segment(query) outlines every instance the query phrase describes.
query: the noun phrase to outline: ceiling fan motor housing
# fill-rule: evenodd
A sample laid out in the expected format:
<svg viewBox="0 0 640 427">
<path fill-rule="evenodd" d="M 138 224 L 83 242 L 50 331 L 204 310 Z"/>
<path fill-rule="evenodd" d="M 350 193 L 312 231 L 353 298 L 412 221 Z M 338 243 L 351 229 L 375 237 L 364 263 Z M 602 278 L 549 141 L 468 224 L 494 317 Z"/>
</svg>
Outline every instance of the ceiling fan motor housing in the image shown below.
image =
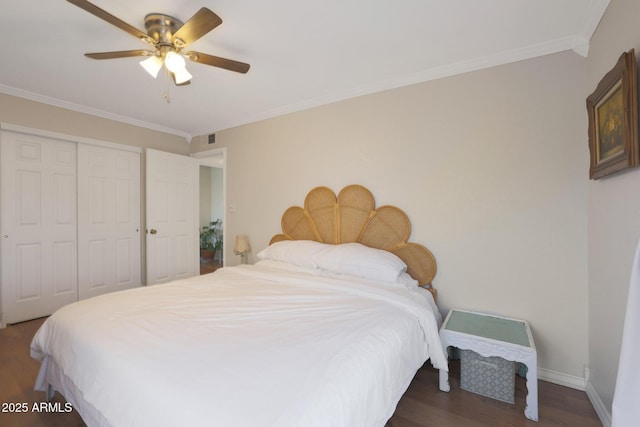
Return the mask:
<svg viewBox="0 0 640 427">
<path fill-rule="evenodd" d="M 171 16 L 163 14 L 153 13 L 145 16 L 145 28 L 147 33 L 156 43 L 156 45 L 168 45 L 170 46 L 174 44 L 173 36 L 177 30 L 183 26 L 183 22 Z M 180 43 L 176 44 L 176 48 L 181 48 Z"/>
</svg>

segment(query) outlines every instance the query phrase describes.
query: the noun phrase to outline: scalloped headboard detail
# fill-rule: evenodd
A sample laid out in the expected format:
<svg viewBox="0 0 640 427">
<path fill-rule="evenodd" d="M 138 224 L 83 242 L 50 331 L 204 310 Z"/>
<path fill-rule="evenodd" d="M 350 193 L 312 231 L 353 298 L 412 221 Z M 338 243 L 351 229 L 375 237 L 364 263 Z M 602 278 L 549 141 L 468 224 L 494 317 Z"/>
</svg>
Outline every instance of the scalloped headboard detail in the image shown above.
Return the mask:
<svg viewBox="0 0 640 427">
<path fill-rule="evenodd" d="M 284 240 L 312 240 L 332 244 L 357 242 L 373 248 L 387 250 L 402 259 L 408 266 L 407 272 L 423 286 L 431 288 L 431 283 L 437 271 L 437 265 L 432 253 L 423 245 L 408 242 L 411 226 L 408 216 L 399 208 L 387 205 L 376 208 L 373 196 L 369 190 L 360 185 L 349 185 L 341 190 L 337 197 L 332 190 L 326 187 L 316 187 L 309 192 L 304 201 L 304 207 L 294 206 L 287 209 L 282 216 L 282 232 L 271 239 L 270 244 Z"/>
</svg>

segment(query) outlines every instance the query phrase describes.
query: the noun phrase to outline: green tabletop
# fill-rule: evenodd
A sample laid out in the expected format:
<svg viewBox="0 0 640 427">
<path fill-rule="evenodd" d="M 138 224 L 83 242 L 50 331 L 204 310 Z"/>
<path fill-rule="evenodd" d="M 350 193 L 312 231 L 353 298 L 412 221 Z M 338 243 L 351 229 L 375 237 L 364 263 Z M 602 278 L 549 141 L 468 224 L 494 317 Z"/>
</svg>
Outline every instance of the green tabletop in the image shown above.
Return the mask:
<svg viewBox="0 0 640 427">
<path fill-rule="evenodd" d="M 526 328 L 525 322 L 482 314 L 453 310 L 444 328 L 444 329 L 501 341 L 528 347 L 530 347 L 529 339 Z"/>
</svg>

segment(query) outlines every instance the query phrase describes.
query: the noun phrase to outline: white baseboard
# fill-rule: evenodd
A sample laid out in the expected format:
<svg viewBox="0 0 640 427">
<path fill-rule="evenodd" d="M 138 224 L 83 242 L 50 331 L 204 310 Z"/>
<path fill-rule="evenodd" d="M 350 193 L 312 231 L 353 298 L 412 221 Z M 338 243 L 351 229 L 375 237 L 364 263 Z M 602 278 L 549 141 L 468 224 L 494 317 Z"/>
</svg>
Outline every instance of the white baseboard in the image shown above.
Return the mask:
<svg viewBox="0 0 640 427">
<path fill-rule="evenodd" d="M 585 391 L 585 379 L 581 377 L 566 374 L 542 368 L 538 368 L 538 377 L 539 379 L 563 386 L 583 391 Z"/>
<path fill-rule="evenodd" d="M 604 404 L 593 386 L 590 381 L 587 381 L 586 388 L 586 393 L 592 404 L 598 416 L 604 427 L 611 427 L 612 417 L 609 411 Z"/>
<path fill-rule="evenodd" d="M 538 368 L 538 379 L 575 389 L 585 391 L 595 410 L 604 427 L 611 427 L 611 415 L 593 386 L 589 380 L 589 372 L 588 368 L 585 368 L 585 375 L 587 379 L 580 377 L 566 374 L 546 369 Z"/>
</svg>

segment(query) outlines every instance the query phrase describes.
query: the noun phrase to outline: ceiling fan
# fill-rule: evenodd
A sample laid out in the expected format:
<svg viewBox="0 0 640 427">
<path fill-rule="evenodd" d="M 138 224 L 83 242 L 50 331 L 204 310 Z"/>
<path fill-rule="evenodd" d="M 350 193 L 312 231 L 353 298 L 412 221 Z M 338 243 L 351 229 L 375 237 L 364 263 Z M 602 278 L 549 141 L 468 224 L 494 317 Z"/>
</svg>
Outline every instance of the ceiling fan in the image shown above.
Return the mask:
<svg viewBox="0 0 640 427">
<path fill-rule="evenodd" d="M 249 64 L 193 51 L 182 52 L 184 48 L 197 40 L 222 23 L 222 19 L 209 9 L 203 7 L 184 23 L 171 16 L 158 13 L 152 13 L 145 16 L 145 24 L 146 34 L 86 0 L 67 0 L 71 3 L 153 46 L 154 50 L 135 50 L 93 53 L 84 53 L 87 57 L 98 60 L 141 56 L 147 58 L 139 63 L 155 78 L 164 64 L 176 85 L 183 85 L 190 84 L 191 74 L 186 70 L 185 57 L 195 62 L 220 68 L 240 73 L 245 73 L 251 68 Z"/>
</svg>

